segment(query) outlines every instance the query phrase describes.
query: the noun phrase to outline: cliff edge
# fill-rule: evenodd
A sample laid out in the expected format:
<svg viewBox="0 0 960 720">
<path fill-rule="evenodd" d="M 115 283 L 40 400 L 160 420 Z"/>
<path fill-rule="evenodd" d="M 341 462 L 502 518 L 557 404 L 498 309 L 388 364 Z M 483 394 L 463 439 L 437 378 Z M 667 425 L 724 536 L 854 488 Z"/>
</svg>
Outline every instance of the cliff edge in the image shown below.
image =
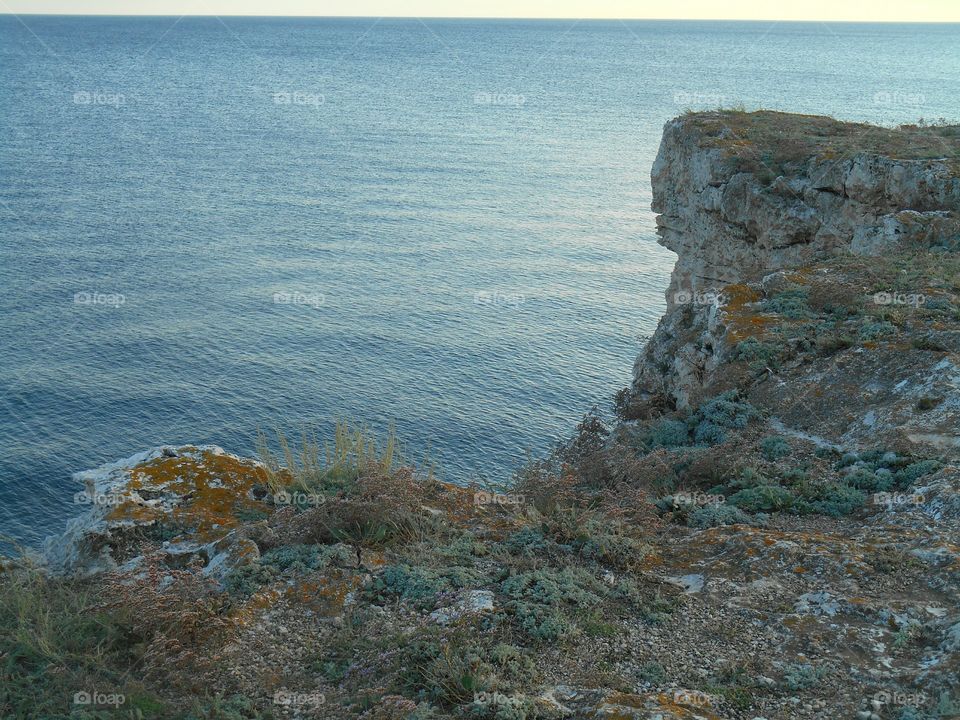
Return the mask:
<svg viewBox="0 0 960 720">
<path fill-rule="evenodd" d="M 737 387 L 773 411 L 793 431 L 818 434 L 830 443 L 855 445 L 884 444 L 938 453 L 959 450 L 960 403 L 958 399 L 960 335 L 957 307 L 958 250 L 960 245 L 960 129 L 956 126 L 885 128 L 840 122 L 830 118 L 766 112 L 711 112 L 685 115 L 667 123 L 651 176 L 660 243 L 679 254 L 667 293 L 668 311 L 636 364 L 632 389 L 634 400 L 658 399 L 672 408 L 687 408 L 722 390 Z"/>
</svg>

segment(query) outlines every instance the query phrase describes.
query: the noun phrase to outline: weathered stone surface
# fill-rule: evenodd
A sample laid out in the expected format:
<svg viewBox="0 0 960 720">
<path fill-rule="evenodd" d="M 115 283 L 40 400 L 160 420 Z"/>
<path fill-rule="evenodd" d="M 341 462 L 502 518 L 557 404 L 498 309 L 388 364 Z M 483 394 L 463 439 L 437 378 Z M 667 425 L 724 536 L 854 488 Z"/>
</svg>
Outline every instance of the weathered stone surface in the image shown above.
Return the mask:
<svg viewBox="0 0 960 720">
<path fill-rule="evenodd" d="M 231 567 L 251 561 L 258 556 L 257 545 L 243 536 L 240 528 L 251 513 L 267 514 L 272 507 L 254 497 L 254 487 L 265 480 L 264 470 L 258 462 L 229 454 L 217 446 L 160 446 L 119 461 L 78 473 L 73 478 L 85 487 L 75 497 L 90 510 L 70 521 L 64 534 L 47 540 L 43 554 L 50 569 L 57 572 L 89 574 L 116 567 L 117 563 L 127 561 L 137 530 L 151 529 L 170 536 L 165 546 L 165 555 L 172 567 L 184 566 L 199 559 L 209 574 L 220 575 Z M 123 542 L 129 536 L 131 544 Z"/>
<path fill-rule="evenodd" d="M 668 310 L 634 367 L 632 391 L 635 398 L 665 397 L 682 409 L 737 384 L 729 371 L 738 343 L 747 340 L 787 342 L 769 335 L 779 319 L 763 311 L 763 301 L 784 287 L 847 289 L 862 301 L 877 290 L 830 271 L 831 258 L 841 255 L 878 255 L 907 249 L 953 247 L 960 238 L 960 181 L 956 167 L 957 143 L 934 137 L 918 158 L 879 154 L 886 145 L 899 149 L 897 131 L 841 124 L 828 119 L 765 113 L 699 113 L 669 121 L 651 174 L 660 243 L 679 254 L 667 294 Z M 767 370 L 767 381 L 753 384 L 750 400 L 774 410 L 789 432 L 813 433 L 831 443 L 855 446 L 867 443 L 922 447 L 928 452 L 950 456 L 960 452 L 960 330 L 956 324 L 929 322 L 903 343 L 874 344 L 835 355 L 811 355 L 800 370 L 789 366 Z M 799 144 L 792 152 L 754 144 L 753 134 L 769 133 L 772 125 L 784 145 Z M 904 352 L 920 340 L 942 352 Z M 847 137 L 852 127 L 869 141 L 864 149 Z M 932 405 L 920 415 L 916 405 L 927 402 Z"/>
</svg>

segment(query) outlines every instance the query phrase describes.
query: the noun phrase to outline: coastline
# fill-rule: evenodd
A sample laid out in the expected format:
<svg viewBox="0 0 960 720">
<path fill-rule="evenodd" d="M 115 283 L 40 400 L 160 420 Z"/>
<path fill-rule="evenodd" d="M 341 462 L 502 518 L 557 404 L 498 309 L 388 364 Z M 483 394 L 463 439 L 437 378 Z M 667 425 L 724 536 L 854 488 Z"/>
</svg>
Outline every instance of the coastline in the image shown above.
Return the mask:
<svg viewBox="0 0 960 720">
<path fill-rule="evenodd" d="M 49 581 L 109 587 L 112 595 L 98 600 L 147 646 L 142 678 L 168 717 L 181 717 L 183 697 L 239 697 L 250 707 L 235 716 L 414 718 L 472 717 L 505 720 L 564 717 L 653 718 L 891 718 L 912 706 L 916 718 L 946 718 L 960 702 L 960 469 L 960 175 L 960 128 L 941 126 L 891 130 L 781 113 L 691 113 L 668 123 L 652 177 L 661 243 L 678 253 L 663 318 L 636 365 L 631 386 L 617 397 L 618 422 L 612 427 L 589 415 L 556 454 L 530 464 L 506 491 L 441 484 L 423 470 L 395 465 L 391 448 L 343 425 L 328 449 L 308 443 L 252 461 L 211 446 L 159 447 L 75 476 L 93 498 L 108 497 L 48 544 Z M 215 632 L 197 633 L 182 608 L 193 607 Z"/>
</svg>

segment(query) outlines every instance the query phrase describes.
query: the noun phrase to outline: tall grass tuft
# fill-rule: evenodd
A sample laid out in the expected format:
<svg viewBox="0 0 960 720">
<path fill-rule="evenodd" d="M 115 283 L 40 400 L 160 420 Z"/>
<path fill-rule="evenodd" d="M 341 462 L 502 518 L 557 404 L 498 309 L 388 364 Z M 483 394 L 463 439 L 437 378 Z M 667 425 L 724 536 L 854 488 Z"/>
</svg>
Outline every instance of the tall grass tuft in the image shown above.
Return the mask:
<svg viewBox="0 0 960 720">
<path fill-rule="evenodd" d="M 276 452 L 263 430 L 257 430 L 256 451 L 265 468 L 269 487 L 275 492 L 292 487 L 304 490 L 322 490 L 345 488 L 362 476 L 373 474 L 383 475 L 391 473 L 400 459 L 395 428 L 391 423 L 382 446 L 365 426 L 351 428 L 346 420 L 338 420 L 335 425 L 333 440 L 322 448 L 314 435 L 305 430 L 301 434 L 299 447 L 294 448 L 281 429 L 276 430 Z"/>
</svg>

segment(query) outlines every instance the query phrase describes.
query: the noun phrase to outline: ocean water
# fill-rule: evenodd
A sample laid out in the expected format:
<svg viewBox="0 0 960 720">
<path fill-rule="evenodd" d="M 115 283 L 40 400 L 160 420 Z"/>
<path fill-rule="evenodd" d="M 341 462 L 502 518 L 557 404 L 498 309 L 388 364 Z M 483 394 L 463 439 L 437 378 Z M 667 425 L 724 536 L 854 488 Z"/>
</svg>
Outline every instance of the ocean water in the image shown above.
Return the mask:
<svg viewBox="0 0 960 720">
<path fill-rule="evenodd" d="M 330 427 L 335 417 L 357 418 L 380 430 L 393 421 L 414 459 L 427 451 L 450 481 L 505 480 L 529 452 L 541 453 L 572 429 L 583 413 L 628 383 L 632 361 L 659 318 L 673 255 L 656 244 L 648 175 L 664 121 L 688 108 L 741 104 L 892 124 L 924 117 L 960 119 L 960 26 L 687 22 L 492 21 L 409 19 L 4 17 L 0 25 L 0 532 L 32 544 L 79 512 L 69 474 L 161 443 L 214 442 L 236 452 L 250 452 L 256 427 Z"/>
</svg>

